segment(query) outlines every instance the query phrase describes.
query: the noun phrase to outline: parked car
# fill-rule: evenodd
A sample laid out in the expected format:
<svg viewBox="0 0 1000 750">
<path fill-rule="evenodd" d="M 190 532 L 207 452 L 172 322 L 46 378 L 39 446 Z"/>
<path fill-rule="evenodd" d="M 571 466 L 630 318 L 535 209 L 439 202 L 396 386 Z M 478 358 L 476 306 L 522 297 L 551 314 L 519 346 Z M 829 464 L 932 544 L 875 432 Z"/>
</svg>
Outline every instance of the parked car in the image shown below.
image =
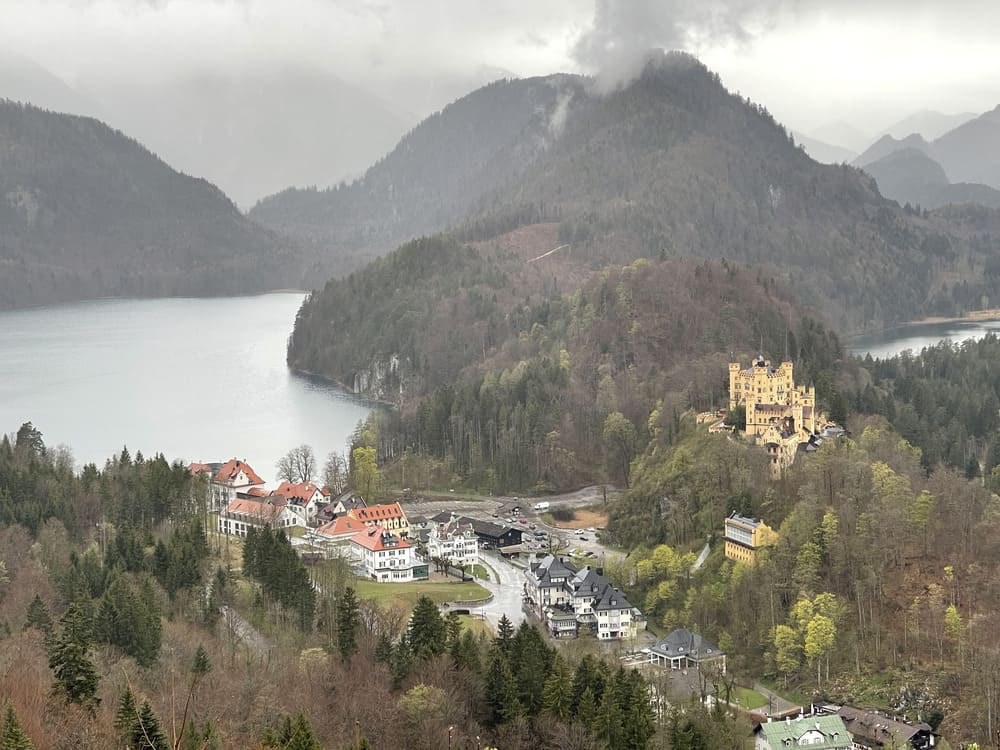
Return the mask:
<svg viewBox="0 0 1000 750">
<path fill-rule="evenodd" d="M 590 538 L 584 535 L 581 535 L 577 538 L 581 541 L 589 541 Z"/>
<path fill-rule="evenodd" d="M 527 525 L 528 523 L 528 521 L 526 519 L 522 518 L 520 518 L 518 522 L 519 524 L 523 525 Z"/>
</svg>

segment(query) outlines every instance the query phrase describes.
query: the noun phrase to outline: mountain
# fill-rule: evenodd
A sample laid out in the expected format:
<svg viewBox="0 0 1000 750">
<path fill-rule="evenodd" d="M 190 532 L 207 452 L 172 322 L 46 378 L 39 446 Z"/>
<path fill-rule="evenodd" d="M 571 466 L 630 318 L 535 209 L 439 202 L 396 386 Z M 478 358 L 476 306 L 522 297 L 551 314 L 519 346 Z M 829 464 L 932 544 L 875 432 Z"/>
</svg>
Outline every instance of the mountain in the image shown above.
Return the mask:
<svg viewBox="0 0 1000 750">
<path fill-rule="evenodd" d="M 915 133 L 930 141 L 934 140 L 978 116 L 974 113 L 967 112 L 952 114 L 946 114 L 931 110 L 920 110 L 887 127 L 883 134 L 899 139 Z"/>
<path fill-rule="evenodd" d="M 290 189 L 261 201 L 248 214 L 253 220 L 295 237 L 298 241 L 333 255 L 343 275 L 411 238 L 443 229 L 490 205 L 488 196 L 503 189 L 516 190 L 516 177 L 544 151 L 558 130 L 574 96 L 583 96 L 583 80 L 570 75 L 522 80 L 506 80 L 490 84 L 466 96 L 425 120 L 401 140 L 390 154 L 370 168 L 362 179 L 326 190 Z"/>
<path fill-rule="evenodd" d="M 0 309 L 101 296 L 207 295 L 247 293 L 301 283 L 301 258 L 289 243 L 245 218 L 222 192 L 208 182 L 176 172 L 135 141 L 93 119 L 56 113 L 7 101 L 0 101 L 0 290 Z"/>
<path fill-rule="evenodd" d="M 1000 209 L 1000 191 L 987 186 L 970 183 L 950 183 L 944 169 L 924 152 L 913 148 L 906 148 L 895 152 L 865 166 L 865 171 L 874 177 L 882 194 L 899 202 L 927 208 L 938 208 L 947 204 L 974 203 Z"/>
<path fill-rule="evenodd" d="M 92 97 L 102 103 L 108 123 L 130 133 L 173 166 L 217 184 L 239 204 L 248 207 L 262 197 L 290 186 L 328 186 L 357 176 L 395 144 L 417 118 L 400 114 L 376 97 L 329 74 L 312 69 L 278 68 L 180 77 L 152 85 L 131 80 L 90 80 L 81 84 Z"/>
<path fill-rule="evenodd" d="M 807 135 L 816 140 L 835 145 L 859 153 L 871 142 L 870 134 L 862 131 L 850 124 L 843 122 L 832 122 L 811 130 Z"/>
<path fill-rule="evenodd" d="M 932 143 L 932 154 L 945 168 L 952 180 L 960 182 L 981 183 L 1000 190 L 1000 104 L 994 110 L 987 112 L 943 135 Z"/>
<path fill-rule="evenodd" d="M 806 153 L 818 162 L 828 164 L 851 163 L 858 155 L 857 153 L 845 148 L 826 143 L 809 137 L 799 132 L 793 132 L 793 136 L 796 142 L 805 149 Z"/>
<path fill-rule="evenodd" d="M 57 76 L 28 59 L 0 49 L 0 99 L 4 99 L 26 103 L 50 110 L 90 116 L 99 116 L 101 112 L 99 105 L 74 89 Z"/>
<path fill-rule="evenodd" d="M 1000 280 L 984 270 L 996 247 L 1000 214 L 964 209 L 918 216 L 883 197 L 868 174 L 848 166 L 823 166 L 810 159 L 764 109 L 724 90 L 717 76 L 692 58 L 675 54 L 650 63 L 636 81 L 605 96 L 593 92 L 587 79 L 563 76 L 496 83 L 468 96 L 416 127 L 389 156 L 354 184 L 336 191 L 290 191 L 257 205 L 251 216 L 284 230 L 325 238 L 333 249 L 349 249 L 355 262 L 378 253 L 394 237 L 449 230 L 449 236 L 410 246 L 344 279 L 333 279 L 304 305 L 288 351 L 292 367 L 335 378 L 358 391 L 404 401 L 448 380 L 474 359 L 485 361 L 535 329 L 519 325 L 541 301 L 572 293 L 593 274 L 640 259 L 710 258 L 755 268 L 763 278 L 786 284 L 813 315 L 845 329 L 879 326 L 930 314 L 954 314 L 1000 292 Z M 426 277 L 424 266 L 441 270 Z"/>
<path fill-rule="evenodd" d="M 891 135 L 884 135 L 864 151 L 852 162 L 855 166 L 864 167 L 889 155 L 894 152 L 906 149 L 916 150 L 925 153 L 929 153 L 932 147 L 921 135 L 913 133 L 899 140 Z"/>
</svg>

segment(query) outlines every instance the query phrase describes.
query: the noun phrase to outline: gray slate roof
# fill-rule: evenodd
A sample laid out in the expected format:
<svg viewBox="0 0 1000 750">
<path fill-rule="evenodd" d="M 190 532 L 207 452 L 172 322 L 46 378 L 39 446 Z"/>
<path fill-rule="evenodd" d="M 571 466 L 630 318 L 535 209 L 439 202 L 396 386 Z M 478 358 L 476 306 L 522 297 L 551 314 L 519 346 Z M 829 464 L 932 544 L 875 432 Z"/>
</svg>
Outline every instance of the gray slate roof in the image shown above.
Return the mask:
<svg viewBox="0 0 1000 750">
<path fill-rule="evenodd" d="M 716 658 L 725 654 L 718 647 L 696 634 L 684 628 L 680 628 L 673 631 L 658 641 L 651 649 L 656 654 L 668 658 L 686 657 L 694 661 L 700 661 L 706 659 Z"/>
</svg>

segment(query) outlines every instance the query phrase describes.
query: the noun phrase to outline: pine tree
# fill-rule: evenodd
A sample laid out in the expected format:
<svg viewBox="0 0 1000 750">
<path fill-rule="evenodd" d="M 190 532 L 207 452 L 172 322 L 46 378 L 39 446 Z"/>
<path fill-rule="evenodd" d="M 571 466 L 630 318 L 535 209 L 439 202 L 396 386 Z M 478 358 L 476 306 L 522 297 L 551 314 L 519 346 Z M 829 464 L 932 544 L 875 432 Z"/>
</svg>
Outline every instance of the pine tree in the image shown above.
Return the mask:
<svg viewBox="0 0 1000 750">
<path fill-rule="evenodd" d="M 570 674 L 565 662 L 562 657 L 557 655 L 554 661 L 551 673 L 545 682 L 542 701 L 543 709 L 545 713 L 564 721 L 568 719 L 571 714 L 572 706 L 572 684 Z"/>
<path fill-rule="evenodd" d="M 360 623 L 360 612 L 354 589 L 350 587 L 346 587 L 342 595 L 338 598 L 336 606 L 336 630 L 337 648 L 343 661 L 347 661 L 357 650 L 357 634 Z"/>
<path fill-rule="evenodd" d="M 26 630 L 31 627 L 34 627 L 41 631 L 46 637 L 51 636 L 53 625 L 51 616 L 47 607 L 37 593 L 29 605 L 27 613 L 26 622 L 24 628 Z"/>
<path fill-rule="evenodd" d="M 480 649 L 475 637 L 470 630 L 466 630 L 458 640 L 452 645 L 450 652 L 456 667 L 478 675 L 482 670 Z"/>
<path fill-rule="evenodd" d="M 515 679 L 505 655 L 497 648 L 493 652 L 487 673 L 485 689 L 488 712 L 488 723 L 494 725 L 509 722 L 524 714 L 524 708 L 518 697 Z"/>
<path fill-rule="evenodd" d="M 133 723 L 130 733 L 130 750 L 169 750 L 169 744 L 164 735 L 159 722 L 148 701 L 144 700 L 139 711 L 138 717 Z"/>
<path fill-rule="evenodd" d="M 126 686 L 121 693 L 119 699 L 114 726 L 123 735 L 130 734 L 132 727 L 137 719 L 137 709 L 132 691 Z"/>
<path fill-rule="evenodd" d="M 392 651 L 392 656 L 391 671 L 393 679 L 393 685 L 394 689 L 399 689 L 403 681 L 409 674 L 412 665 L 413 657 L 413 653 L 410 646 L 408 636 L 404 633 Z"/>
<path fill-rule="evenodd" d="M 86 614 L 80 604 L 73 602 L 61 620 L 62 631 L 53 641 L 49 655 L 49 664 L 55 675 L 54 692 L 63 695 L 68 702 L 74 702 L 94 710 L 99 701 L 96 695 L 99 676 L 88 655 L 91 638 L 91 626 Z"/>
<path fill-rule="evenodd" d="M 438 608 L 428 596 L 421 596 L 417 602 L 410 620 L 408 632 L 408 637 L 413 654 L 418 658 L 427 658 L 444 653 L 446 646 L 446 626 Z"/>
<path fill-rule="evenodd" d="M 263 747 L 284 750 L 322 750 L 320 743 L 316 738 L 311 727 L 303 714 L 299 713 L 293 720 L 290 716 L 286 716 L 278 730 L 271 728 L 267 729 L 262 738 Z"/>
<path fill-rule="evenodd" d="M 6 706 L 4 718 L 2 724 L 0 724 L 0 750 L 33 750 L 33 745 L 21 728 L 17 715 L 12 704 L 8 702 Z"/>
<path fill-rule="evenodd" d="M 195 679 L 199 680 L 212 671 L 212 667 L 206 651 L 203 645 L 199 642 L 195 655 L 191 671 Z"/>
<path fill-rule="evenodd" d="M 381 632 L 379 636 L 374 655 L 376 662 L 387 664 L 391 663 L 393 655 L 393 644 L 387 633 Z"/>
<path fill-rule="evenodd" d="M 614 695 L 614 690 L 606 689 L 596 716 L 593 727 L 596 733 L 607 743 L 608 747 L 622 748 L 622 721 L 620 708 Z"/>
<path fill-rule="evenodd" d="M 593 730 L 597 727 L 597 716 L 598 706 L 592 689 L 588 686 L 583 692 L 579 700 L 574 713 L 577 719 Z"/>
<path fill-rule="evenodd" d="M 499 648 L 507 655 L 510 650 L 510 646 L 514 633 L 514 627 L 505 614 L 499 619 L 497 630 L 497 635 L 495 640 Z"/>
</svg>

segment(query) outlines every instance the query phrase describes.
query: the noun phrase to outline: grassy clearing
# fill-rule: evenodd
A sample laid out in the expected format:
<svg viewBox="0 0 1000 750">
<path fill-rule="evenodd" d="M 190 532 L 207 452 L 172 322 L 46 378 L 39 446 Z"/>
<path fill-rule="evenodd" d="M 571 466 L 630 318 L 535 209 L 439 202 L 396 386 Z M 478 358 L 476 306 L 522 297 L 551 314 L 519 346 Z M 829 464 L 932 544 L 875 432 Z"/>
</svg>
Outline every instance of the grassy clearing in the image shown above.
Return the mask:
<svg viewBox="0 0 1000 750">
<path fill-rule="evenodd" d="M 482 564 L 476 563 L 476 564 L 465 566 L 465 572 L 471 575 L 475 578 L 488 581 L 492 579 L 495 580 L 499 580 L 493 571 Z"/>
<path fill-rule="evenodd" d="M 460 615 L 459 618 L 464 629 L 469 629 L 477 638 L 481 633 L 491 638 L 494 634 L 489 624 L 479 618 L 468 615 Z"/>
<path fill-rule="evenodd" d="M 752 689 L 738 686 L 734 686 L 732 693 L 732 702 L 737 702 L 741 708 L 749 710 L 768 705 L 768 699 L 760 693 Z"/>
<path fill-rule="evenodd" d="M 422 582 L 400 583 L 378 583 L 370 580 L 358 579 L 355 586 L 358 597 L 362 599 L 370 599 L 382 603 L 393 601 L 402 602 L 412 608 L 420 597 L 426 595 L 436 603 L 472 601 L 484 599 L 489 596 L 489 592 L 479 584 L 472 582 Z"/>
</svg>

